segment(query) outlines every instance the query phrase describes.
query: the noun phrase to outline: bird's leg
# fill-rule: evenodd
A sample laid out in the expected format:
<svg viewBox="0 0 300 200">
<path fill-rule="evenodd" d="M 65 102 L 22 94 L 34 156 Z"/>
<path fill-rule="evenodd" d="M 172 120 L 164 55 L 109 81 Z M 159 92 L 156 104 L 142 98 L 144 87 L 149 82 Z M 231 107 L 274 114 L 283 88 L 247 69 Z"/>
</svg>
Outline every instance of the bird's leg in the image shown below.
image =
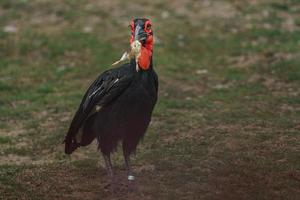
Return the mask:
<svg viewBox="0 0 300 200">
<path fill-rule="evenodd" d="M 129 182 L 130 181 L 134 180 L 134 175 L 133 177 L 132 172 L 130 164 L 130 158 L 129 154 L 124 152 L 124 157 L 127 174 Z"/>
<path fill-rule="evenodd" d="M 125 151 L 123 151 L 124 155 L 125 164 L 127 173 L 128 185 L 129 190 L 132 191 L 134 190 L 134 183 L 135 177 L 133 175 L 130 163 L 130 157 L 129 153 L 128 153 Z"/>
<path fill-rule="evenodd" d="M 110 185 L 112 189 L 112 192 L 114 192 L 115 188 L 115 179 L 112 167 L 110 156 L 110 154 L 107 155 L 103 153 L 103 158 L 104 158 L 107 171 L 109 177 L 111 182 L 109 182 L 111 183 L 106 186 L 109 186 Z"/>
<path fill-rule="evenodd" d="M 109 176 L 112 177 L 113 177 L 113 173 L 112 166 L 111 162 L 110 155 L 107 155 L 103 154 L 103 155 L 105 162 L 107 171 Z"/>
</svg>

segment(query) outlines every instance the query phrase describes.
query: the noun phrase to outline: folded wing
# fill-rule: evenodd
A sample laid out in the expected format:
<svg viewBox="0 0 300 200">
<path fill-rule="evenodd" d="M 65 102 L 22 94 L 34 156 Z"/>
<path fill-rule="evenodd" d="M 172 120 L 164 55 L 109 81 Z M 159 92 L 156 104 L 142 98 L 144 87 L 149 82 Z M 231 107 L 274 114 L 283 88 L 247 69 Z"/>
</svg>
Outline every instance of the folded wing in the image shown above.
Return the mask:
<svg viewBox="0 0 300 200">
<path fill-rule="evenodd" d="M 105 72 L 98 77 L 91 85 L 84 96 L 80 105 L 72 121 L 68 132 L 65 139 L 65 153 L 70 154 L 78 147 L 87 145 L 91 143 L 94 139 L 96 135 L 90 135 L 86 134 L 82 135 L 82 128 L 85 122 L 97 112 L 101 107 L 105 106 L 114 101 L 123 93 L 130 84 L 134 75 L 125 70 L 122 70 L 122 66 L 121 68 L 116 68 Z M 79 138 L 84 136 L 86 138 Z"/>
</svg>

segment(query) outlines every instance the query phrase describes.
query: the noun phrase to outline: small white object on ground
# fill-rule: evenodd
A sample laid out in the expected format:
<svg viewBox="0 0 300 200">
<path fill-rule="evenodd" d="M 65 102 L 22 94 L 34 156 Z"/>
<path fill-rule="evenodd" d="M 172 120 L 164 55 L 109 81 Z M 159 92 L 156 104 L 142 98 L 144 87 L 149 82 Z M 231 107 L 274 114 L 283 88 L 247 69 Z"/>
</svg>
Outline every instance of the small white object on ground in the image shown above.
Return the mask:
<svg viewBox="0 0 300 200">
<path fill-rule="evenodd" d="M 136 178 L 134 176 L 130 175 L 129 174 L 128 179 L 130 181 L 132 181 Z"/>
<path fill-rule="evenodd" d="M 16 33 L 18 30 L 16 26 L 12 25 L 8 25 L 3 28 L 3 32 L 10 33 Z"/>
</svg>

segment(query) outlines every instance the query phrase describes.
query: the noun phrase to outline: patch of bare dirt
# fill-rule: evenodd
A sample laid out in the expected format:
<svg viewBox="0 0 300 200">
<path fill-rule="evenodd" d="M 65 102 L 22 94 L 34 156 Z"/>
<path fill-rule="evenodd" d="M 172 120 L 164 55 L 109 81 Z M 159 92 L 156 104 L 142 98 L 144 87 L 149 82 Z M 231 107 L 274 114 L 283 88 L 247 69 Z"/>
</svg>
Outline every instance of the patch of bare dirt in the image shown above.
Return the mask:
<svg viewBox="0 0 300 200">
<path fill-rule="evenodd" d="M 261 59 L 260 55 L 254 54 L 250 54 L 252 55 L 243 55 L 235 57 L 228 58 L 228 63 L 233 64 L 234 67 L 239 68 L 246 68 L 258 63 Z"/>
<path fill-rule="evenodd" d="M 196 128 L 186 131 L 174 130 L 174 132 L 169 134 L 165 134 L 161 136 L 161 139 L 164 143 L 169 144 L 175 143 L 179 141 L 185 140 L 192 141 L 199 141 L 203 139 L 202 134 L 201 135 L 202 131 L 200 128 Z"/>
<path fill-rule="evenodd" d="M 277 62 L 285 60 L 286 61 L 294 59 L 300 56 L 299 55 L 298 53 L 291 54 L 293 53 L 278 52 L 276 53 L 268 52 L 266 52 L 262 54 L 247 54 L 234 57 L 231 57 L 227 59 L 227 62 L 232 65 L 236 68 L 247 68 L 253 66 L 257 64 L 264 65 L 264 64 L 267 65 L 278 63 Z"/>
<path fill-rule="evenodd" d="M 236 161 L 235 163 L 231 163 L 217 167 L 214 171 L 214 175 L 209 177 L 209 184 L 212 190 L 213 187 L 215 192 L 213 199 L 230 199 L 235 200 L 243 199 L 247 200 L 256 199 L 292 199 L 300 194 L 297 185 L 297 184 L 291 186 L 289 190 L 290 194 L 280 189 L 285 187 L 288 179 L 293 179 L 299 182 L 299 173 L 295 171 L 287 173 L 283 171 L 279 172 L 273 171 L 269 171 L 265 169 L 261 169 L 254 163 L 245 163 L 241 161 Z"/>
<path fill-rule="evenodd" d="M 11 165 L 9 164 L 17 165 L 21 165 L 27 163 L 29 163 L 33 160 L 28 156 L 21 156 L 13 154 L 7 154 L 9 155 L 0 156 L 0 165 Z"/>
<path fill-rule="evenodd" d="M 155 171 L 155 165 L 151 164 L 148 164 L 144 163 L 144 164 L 139 166 L 135 166 L 133 167 L 135 172 L 139 174 L 141 174 L 145 172 L 150 172 Z"/>
<path fill-rule="evenodd" d="M 204 93 L 206 88 L 206 85 L 202 82 L 204 79 L 196 83 L 192 84 L 184 81 L 180 81 L 169 78 L 167 76 L 163 76 L 161 77 L 160 78 L 161 88 L 159 91 L 159 95 L 162 96 L 166 96 L 164 97 L 170 96 L 178 98 L 189 98 L 186 100 L 192 99 L 194 95 L 195 96 L 198 96 Z"/>
<path fill-rule="evenodd" d="M 270 77 L 265 77 L 262 83 L 267 89 L 271 91 L 274 96 L 287 96 L 294 97 L 299 96 L 300 92 L 300 90 L 297 86 L 297 85 L 292 83 L 283 81 Z"/>
<path fill-rule="evenodd" d="M 0 136 L 6 136 L 10 137 L 10 136 L 12 137 L 20 135 L 26 132 L 26 130 L 21 123 L 19 123 L 15 121 L 9 121 L 5 124 L 6 126 L 7 127 L 0 129 Z"/>
<path fill-rule="evenodd" d="M 104 199 L 116 199 L 120 200 L 122 199 L 126 200 L 145 199 L 151 199 L 147 193 L 145 188 L 151 179 L 149 179 L 149 169 L 145 170 L 145 169 L 142 170 L 143 176 L 137 178 L 132 191 L 128 189 L 128 184 L 126 178 L 125 172 L 123 171 L 116 170 L 117 183 L 118 187 L 114 194 L 111 193 L 110 189 L 105 187 L 110 181 L 104 168 L 92 167 L 88 169 L 78 169 L 68 166 L 60 165 L 55 167 L 51 166 L 44 168 L 27 169 L 17 175 L 17 181 L 31 190 L 35 192 L 37 196 L 42 195 L 47 199 L 89 199 L 93 200 Z M 43 194 L 48 194 L 46 198 Z"/>
<path fill-rule="evenodd" d="M 172 1 L 167 4 L 171 7 L 170 8 L 176 15 L 185 16 L 190 20 L 191 24 L 195 25 L 199 25 L 202 21 L 203 20 L 211 18 L 227 19 L 232 18 L 237 15 L 237 11 L 235 8 L 231 3 L 224 1 L 217 1 L 206 0 L 202 1 Z"/>
</svg>

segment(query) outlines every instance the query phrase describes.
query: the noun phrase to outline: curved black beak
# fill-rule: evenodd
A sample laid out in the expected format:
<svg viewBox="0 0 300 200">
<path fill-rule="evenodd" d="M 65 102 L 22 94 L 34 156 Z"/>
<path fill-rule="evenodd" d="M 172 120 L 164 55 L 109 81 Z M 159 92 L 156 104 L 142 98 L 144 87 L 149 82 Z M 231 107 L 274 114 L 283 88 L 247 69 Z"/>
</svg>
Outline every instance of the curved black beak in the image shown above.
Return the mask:
<svg viewBox="0 0 300 200">
<path fill-rule="evenodd" d="M 146 41 L 147 37 L 147 34 L 142 27 L 138 24 L 139 25 L 136 25 L 135 31 L 135 35 L 134 39 L 139 41 L 142 42 Z"/>
</svg>

